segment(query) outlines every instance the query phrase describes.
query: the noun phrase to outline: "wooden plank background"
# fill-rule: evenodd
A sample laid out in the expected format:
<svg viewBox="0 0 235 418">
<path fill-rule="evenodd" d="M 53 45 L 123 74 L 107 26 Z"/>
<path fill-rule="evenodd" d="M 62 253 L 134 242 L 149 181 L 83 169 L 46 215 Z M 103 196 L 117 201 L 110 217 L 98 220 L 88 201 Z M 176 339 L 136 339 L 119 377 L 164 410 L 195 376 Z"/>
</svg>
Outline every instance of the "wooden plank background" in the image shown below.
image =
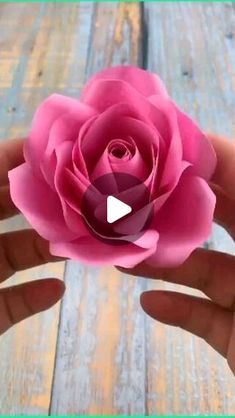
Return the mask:
<svg viewBox="0 0 235 418">
<path fill-rule="evenodd" d="M 53 414 L 57 415 L 76 414 L 146 414 L 233 414 L 235 410 L 234 380 L 224 360 L 202 341 L 182 331 L 156 323 L 145 315 L 139 306 L 139 295 L 144 289 L 161 288 L 176 289 L 173 285 L 139 278 L 134 279 L 121 274 L 112 268 L 90 268 L 72 261 L 66 264 L 48 265 L 15 275 L 9 282 L 20 282 L 31 278 L 53 276 L 64 277 L 67 289 L 63 302 L 49 311 L 25 321 L 0 338 L 0 414 Z M 54 91 L 77 97 L 85 81 L 91 74 L 107 65 L 124 64 L 136 64 L 157 72 L 164 80 L 170 93 L 183 109 L 197 119 L 203 129 L 235 137 L 235 9 L 233 3 L 167 3 L 83 3 L 75 4 L 0 4 L 0 140 L 27 134 L 34 111 L 42 99 Z M 222 229 L 216 226 L 207 246 L 235 253 L 235 245 Z M 24 221 L 18 217 L 1 225 L 1 230 L 23 227 Z"/>
</svg>

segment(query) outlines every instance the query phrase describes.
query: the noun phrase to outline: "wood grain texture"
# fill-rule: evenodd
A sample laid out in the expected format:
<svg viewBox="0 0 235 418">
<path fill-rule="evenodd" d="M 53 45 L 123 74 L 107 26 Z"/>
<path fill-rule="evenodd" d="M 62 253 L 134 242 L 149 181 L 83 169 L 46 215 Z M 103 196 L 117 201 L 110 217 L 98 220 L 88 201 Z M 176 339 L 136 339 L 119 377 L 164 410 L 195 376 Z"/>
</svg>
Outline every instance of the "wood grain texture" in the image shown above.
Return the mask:
<svg viewBox="0 0 235 418">
<path fill-rule="evenodd" d="M 235 97 L 234 93 L 235 61 L 235 44 L 230 34 L 234 33 L 235 23 L 234 7 L 231 3 L 221 4 L 197 4 L 189 3 L 167 4 L 162 5 L 145 3 L 144 12 L 144 20 L 146 35 L 146 49 L 145 64 L 147 68 L 158 73 L 165 82 L 170 93 L 175 100 L 185 111 L 193 116 L 205 131 L 212 131 L 227 135 L 231 138 L 235 137 Z M 173 355 L 170 361 L 171 378 L 174 382 L 173 397 L 167 407 L 167 413 L 220 414 L 235 413 L 234 380 L 227 368 L 226 362 L 215 352 L 198 339 L 178 330 L 170 330 L 170 339 Z M 208 243 L 209 247 L 233 253 L 235 249 L 234 243 L 220 227 L 215 226 L 213 234 Z M 157 410 L 154 404 L 151 409 L 152 414 Z M 178 289 L 172 285 L 171 289 Z"/>
<path fill-rule="evenodd" d="M 206 4 L 180 3 L 174 4 L 144 4 L 145 45 L 146 49 L 145 62 L 146 68 L 159 74 L 165 82 L 169 92 L 175 100 L 183 109 L 197 120 L 202 128 L 208 132 L 216 132 L 235 139 L 235 46 L 233 37 L 235 26 L 234 5 L 230 3 L 222 4 Z M 172 345 L 172 356 L 168 357 L 171 379 L 173 383 L 171 402 L 160 412 L 174 413 L 203 414 L 233 414 L 235 409 L 234 380 L 223 359 L 202 341 L 181 331 L 173 329 L 169 331 L 168 344 Z M 235 245 L 231 238 L 219 227 L 215 226 L 212 235 L 207 244 L 209 248 L 214 248 L 231 253 L 235 253 Z M 150 407 L 151 413 L 160 411 L 155 403 Z M 157 345 L 155 331 L 150 335 Z M 152 381 L 158 380 L 155 374 Z M 178 289 L 174 285 L 171 289 Z"/>
<path fill-rule="evenodd" d="M 146 289 L 177 289 L 174 285 L 139 278 L 134 279 L 120 273 L 113 268 L 89 268 L 75 262 L 68 262 L 65 271 L 67 291 L 62 303 L 59 318 L 59 306 L 41 315 L 26 321 L 3 336 L 0 342 L 1 367 L 0 380 L 0 414 L 7 414 L 111 414 L 149 415 L 160 414 L 233 414 L 235 410 L 234 381 L 225 361 L 202 341 L 182 331 L 156 323 L 144 314 L 139 305 L 139 294 Z M 103 67 L 116 64 L 136 64 L 160 73 L 170 93 L 181 107 L 195 118 L 204 129 L 235 137 L 235 47 L 234 4 L 168 3 L 83 3 L 76 4 L 0 4 L 0 139 L 23 135 L 27 132 L 34 110 L 43 98 L 55 91 L 77 97 L 87 77 Z M 9 280 L 13 282 L 45 276 L 62 276 L 64 267 L 60 264 L 31 270 Z M 207 245 L 235 253 L 235 246 L 221 228 L 216 227 Z M 4 228 L 20 228 L 23 220 L 16 218 L 4 224 Z M 182 287 L 177 287 L 178 291 L 192 292 Z"/>
<path fill-rule="evenodd" d="M 139 307 L 138 298 L 133 298 L 133 294 L 138 295 L 141 289 L 145 287 L 145 282 L 132 280 L 119 274 L 113 268 L 100 270 L 82 267 L 77 263 L 73 262 L 68 265 L 65 276 L 67 291 L 62 306 L 57 351 L 51 407 L 50 414 L 115 414 L 128 412 L 132 414 L 145 413 L 145 338 L 143 322 L 145 318 Z M 137 65 L 141 62 L 141 9 L 139 4 L 125 4 L 106 3 L 95 5 L 93 19 L 93 29 L 89 44 L 89 52 L 87 66 L 87 77 L 103 67 L 119 63 L 125 64 L 130 63 Z"/>
<path fill-rule="evenodd" d="M 67 268 L 65 278 L 68 288 L 62 307 L 51 408 L 52 414 L 154 414 L 201 414 L 230 413 L 234 410 L 234 382 L 224 360 L 203 342 L 180 330 L 170 328 L 156 323 L 144 315 L 139 306 L 139 295 L 144 289 L 159 288 L 175 289 L 175 286 L 127 277 L 111 269 L 88 269 L 73 262 Z M 213 53 L 217 62 L 224 56 L 223 45 L 218 45 L 218 52 L 204 24 L 208 13 L 225 13 L 223 6 L 203 10 L 201 5 L 187 5 L 183 13 L 184 5 L 165 5 L 144 3 L 144 20 L 145 28 L 141 27 L 141 10 L 138 4 L 113 5 L 100 4 L 95 7 L 94 28 L 91 38 L 88 58 L 87 77 L 107 65 L 121 63 L 143 64 L 160 73 L 172 94 L 182 107 L 198 119 L 204 129 L 216 130 L 214 122 L 218 123 L 216 110 L 222 113 L 220 117 L 230 127 L 223 133 L 232 134 L 232 93 L 216 90 L 222 76 L 226 81 L 226 74 L 219 68 L 214 76 Z M 234 252 L 234 244 L 220 231 L 224 249 Z M 219 24 L 212 16 L 209 22 L 212 32 L 221 31 Z M 197 80 L 193 81 L 193 68 L 198 63 Z M 210 241 L 210 246 L 214 245 L 219 236 L 217 231 Z M 232 60 L 234 56 L 234 49 L 230 49 L 227 59 Z M 216 35 L 216 42 L 223 42 L 222 35 Z M 229 79 L 234 74 L 230 68 Z M 214 94 L 218 100 L 214 104 Z"/>
<path fill-rule="evenodd" d="M 33 112 L 42 99 L 55 90 L 63 91 L 65 85 L 77 92 L 78 85 L 75 76 L 72 83 L 65 65 L 68 55 L 76 49 L 77 24 L 75 15 L 66 9 L 59 9 L 53 5 L 37 4 L 33 5 L 23 4 L 0 4 L 0 25 L 1 29 L 0 48 L 0 134 L 1 141 L 16 136 L 23 136 L 28 131 Z M 0 375 L 0 414 L 38 414 L 47 415 L 49 409 L 56 345 L 59 314 L 59 305 L 48 311 L 25 321 L 2 336 L 0 343 L 1 368 Z M 44 277 L 63 277 L 64 265 L 60 263 L 55 265 L 48 265 L 17 274 L 3 286 Z M 1 231 L 5 230 L 22 228 L 25 224 L 21 217 L 17 217 L 8 222 L 1 223 Z M 70 33 L 67 28 L 67 18 L 73 23 L 75 30 Z M 51 21 L 55 25 L 56 31 L 52 32 Z M 78 71 L 82 65 L 82 59 L 77 66 Z M 70 45 L 72 49 L 66 49 Z M 62 35 L 59 28 L 63 30 Z"/>
</svg>

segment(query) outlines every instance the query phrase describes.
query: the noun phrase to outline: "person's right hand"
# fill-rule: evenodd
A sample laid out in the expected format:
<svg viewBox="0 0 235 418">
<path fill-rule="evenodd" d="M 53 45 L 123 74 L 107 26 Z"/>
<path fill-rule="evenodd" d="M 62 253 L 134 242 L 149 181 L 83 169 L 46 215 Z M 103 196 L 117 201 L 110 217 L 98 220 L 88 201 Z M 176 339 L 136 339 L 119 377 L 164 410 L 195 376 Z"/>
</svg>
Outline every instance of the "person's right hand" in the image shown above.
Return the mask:
<svg viewBox="0 0 235 418">
<path fill-rule="evenodd" d="M 161 279 L 201 290 L 209 299 L 192 296 L 176 292 L 154 290 L 145 292 L 141 296 L 141 305 L 145 312 L 153 318 L 167 324 L 180 327 L 202 338 L 227 359 L 230 368 L 235 374 L 235 257 L 221 252 L 202 249 L 196 249 L 184 264 L 178 268 L 170 269 L 155 269 L 143 263 L 132 269 L 119 269 L 133 275 L 156 279 Z M 226 229 L 235 240 L 235 144 L 230 141 L 210 134 L 211 140 L 217 155 L 217 166 L 211 185 L 216 194 L 217 200 L 215 214 L 215 221 Z"/>
</svg>

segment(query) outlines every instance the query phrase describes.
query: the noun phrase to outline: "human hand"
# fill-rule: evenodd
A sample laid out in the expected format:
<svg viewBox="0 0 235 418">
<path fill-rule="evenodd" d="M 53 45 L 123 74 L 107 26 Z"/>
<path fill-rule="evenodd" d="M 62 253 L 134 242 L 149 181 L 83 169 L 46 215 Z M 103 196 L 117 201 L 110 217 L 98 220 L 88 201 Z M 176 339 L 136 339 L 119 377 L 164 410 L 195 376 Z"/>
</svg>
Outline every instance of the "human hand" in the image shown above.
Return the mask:
<svg viewBox="0 0 235 418">
<path fill-rule="evenodd" d="M 143 263 L 132 269 L 119 269 L 129 274 L 156 279 L 160 279 L 197 289 L 203 292 L 209 299 L 187 295 L 176 292 L 154 290 L 145 292 L 141 296 L 140 303 L 145 312 L 153 318 L 167 324 L 180 327 L 202 338 L 227 359 L 230 368 L 235 374 L 235 257 L 221 252 L 202 249 L 196 249 L 184 264 L 178 268 L 170 269 L 155 269 Z M 226 229 L 235 240 L 235 144 L 225 139 L 213 135 L 209 135 L 217 155 L 218 162 L 211 186 L 216 194 L 217 200 L 215 212 L 215 221 Z"/>
<path fill-rule="evenodd" d="M 32 315 L 49 308 L 57 302 L 63 295 L 65 288 L 62 281 L 54 278 L 47 278 L 49 279 L 38 280 L 6 288 L 0 290 L 0 335 L 14 324 Z M 49 254 L 48 243 L 40 237 L 35 231 L 29 229 L 14 232 L 4 233 L 0 235 L 0 282 L 4 281 L 17 271 L 29 268 L 52 261 L 57 261 L 59 260 Z M 5 142 L 0 145 L 0 221 L 16 214 L 17 210 L 14 206 L 10 198 L 8 178 L 8 171 L 23 162 L 23 140 L 14 140 Z"/>
</svg>

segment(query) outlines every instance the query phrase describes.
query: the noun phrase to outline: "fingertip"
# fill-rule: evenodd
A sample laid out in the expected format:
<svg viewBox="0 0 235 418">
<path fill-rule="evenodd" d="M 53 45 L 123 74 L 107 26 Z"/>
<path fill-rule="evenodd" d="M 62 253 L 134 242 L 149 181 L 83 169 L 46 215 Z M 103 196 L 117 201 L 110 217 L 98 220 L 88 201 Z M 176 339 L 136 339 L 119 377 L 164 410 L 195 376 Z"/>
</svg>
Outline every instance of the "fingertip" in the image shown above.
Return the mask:
<svg viewBox="0 0 235 418">
<path fill-rule="evenodd" d="M 65 285 L 63 281 L 56 278 L 47 278 L 43 279 L 37 280 L 28 284 L 24 291 L 25 293 L 25 297 L 33 308 L 34 312 L 39 312 L 47 309 L 51 307 L 59 301 L 62 297 L 65 291 Z"/>
<path fill-rule="evenodd" d="M 145 312 L 147 314 L 154 319 L 156 319 L 162 322 L 168 322 L 172 316 L 172 309 L 174 308 L 172 299 L 170 295 L 163 291 L 146 291 L 141 294 L 140 299 L 140 303 L 142 308 Z"/>
<path fill-rule="evenodd" d="M 120 273 L 125 274 L 132 276 L 135 276 L 136 275 L 136 271 L 135 268 L 127 268 L 119 266 L 114 266 Z"/>
<path fill-rule="evenodd" d="M 125 273 L 126 271 L 127 270 L 123 267 L 114 265 L 116 266 L 113 266 L 119 271 Z"/>
<path fill-rule="evenodd" d="M 60 289 L 64 291 L 66 287 L 64 281 L 58 278 L 56 278 L 52 277 L 52 278 L 41 279 L 48 282 L 49 282 L 56 288 Z"/>
<path fill-rule="evenodd" d="M 150 295 L 151 291 L 144 291 L 140 296 L 140 303 L 143 309 L 144 309 L 144 307 L 149 298 L 149 293 Z"/>
<path fill-rule="evenodd" d="M 142 262 L 134 267 L 130 268 L 119 266 L 114 266 L 116 269 L 122 273 L 134 276 L 141 275 L 142 271 L 144 272 L 143 267 L 142 269 L 143 264 Z"/>
<path fill-rule="evenodd" d="M 46 297 L 50 297 L 56 301 L 60 299 L 63 295 L 65 291 L 65 283 L 61 280 L 57 278 L 49 278 L 42 280 L 44 291 L 44 293 L 48 296 Z"/>
</svg>

